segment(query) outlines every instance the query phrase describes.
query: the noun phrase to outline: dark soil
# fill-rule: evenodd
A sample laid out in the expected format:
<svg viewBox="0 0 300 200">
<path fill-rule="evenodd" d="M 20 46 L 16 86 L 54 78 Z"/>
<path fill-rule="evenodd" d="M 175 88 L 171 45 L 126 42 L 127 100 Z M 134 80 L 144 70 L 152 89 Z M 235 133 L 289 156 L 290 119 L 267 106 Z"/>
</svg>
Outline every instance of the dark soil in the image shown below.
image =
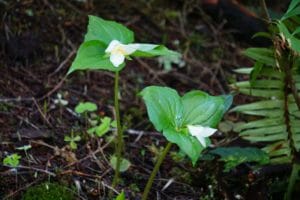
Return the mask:
<svg viewBox="0 0 300 200">
<path fill-rule="evenodd" d="M 121 108 L 122 120 L 128 129 L 125 133 L 126 146 L 125 157 L 131 161 L 132 165 L 129 170 L 122 174 L 122 182 L 116 190 L 124 190 L 128 199 L 139 199 L 153 166 L 153 158 L 165 143 L 165 139 L 155 131 L 147 119 L 145 107 L 137 94 L 143 88 L 150 85 L 164 85 L 175 88 L 183 93 L 193 89 L 200 89 L 215 95 L 230 93 L 228 82 L 236 78 L 232 70 L 240 66 L 251 66 L 251 62 L 242 56 L 241 51 L 248 45 L 234 40 L 230 29 L 224 29 L 223 24 L 214 22 L 202 9 L 198 1 L 146 1 L 138 0 L 133 3 L 128 0 L 117 1 L 111 0 L 95 1 L 39 0 L 21 0 L 19 1 L 0 1 L 1 24 L 0 37 L 0 160 L 12 153 L 17 152 L 22 156 L 20 169 L 13 170 L 0 164 L 0 199 L 20 199 L 28 187 L 50 180 L 68 185 L 76 191 L 77 199 L 107 199 L 113 175 L 113 171 L 107 161 L 113 152 L 114 144 L 108 142 L 107 138 L 96 139 L 87 136 L 84 120 L 73 114 L 74 107 L 81 101 L 90 101 L 98 104 L 98 115 L 113 117 L 113 73 L 100 71 L 77 72 L 67 77 L 66 74 L 86 31 L 87 15 L 91 14 L 123 23 L 135 32 L 137 41 L 141 42 L 162 43 L 172 49 L 182 52 L 186 65 L 181 68 L 175 65 L 168 72 L 154 59 L 136 59 L 128 63 L 121 75 Z M 282 199 L 283 191 L 290 168 L 285 166 L 274 169 L 267 168 L 261 175 L 253 175 L 251 168 L 247 165 L 240 166 L 230 173 L 223 173 L 222 163 L 211 161 L 201 162 L 194 168 L 188 160 L 176 161 L 175 156 L 168 156 L 161 168 L 152 190 L 150 199 L 192 199 Z M 234 144 L 240 146 L 248 143 L 235 140 L 236 135 L 233 133 L 228 136 L 221 134 L 213 137 L 213 142 L 222 145 Z M 70 135 L 72 130 L 83 137 L 76 151 L 71 151 L 64 141 L 64 135 Z M 53 103 L 59 93 L 70 103 L 65 107 L 59 107 Z M 15 148 L 29 144 L 33 147 L 26 153 Z M 234 103 L 242 103 L 246 101 L 245 97 L 240 97 Z M 238 116 L 226 116 L 232 120 L 237 120 Z M 167 183 L 172 183 L 163 190 Z M 175 146 L 172 151 L 177 152 Z M 226 137 L 226 142 L 221 142 Z"/>
</svg>

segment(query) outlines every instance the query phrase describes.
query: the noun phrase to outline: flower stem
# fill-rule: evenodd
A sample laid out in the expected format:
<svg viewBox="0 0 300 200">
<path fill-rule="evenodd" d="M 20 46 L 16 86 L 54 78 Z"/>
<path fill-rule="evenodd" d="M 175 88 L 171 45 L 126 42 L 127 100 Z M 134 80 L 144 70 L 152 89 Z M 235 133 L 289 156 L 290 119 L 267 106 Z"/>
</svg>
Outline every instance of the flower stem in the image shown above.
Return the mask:
<svg viewBox="0 0 300 200">
<path fill-rule="evenodd" d="M 116 167 L 115 172 L 112 184 L 112 187 L 114 187 L 118 184 L 119 180 L 120 172 L 120 167 L 122 159 L 123 141 L 123 134 L 121 126 L 120 118 L 119 103 L 119 97 L 118 99 L 119 91 L 119 72 L 116 72 L 115 74 L 114 93 L 114 103 L 115 111 L 117 126 L 117 132 L 116 151 L 116 158 L 117 156 Z"/>
<path fill-rule="evenodd" d="M 164 149 L 162 153 L 159 157 L 149 178 L 145 188 L 142 196 L 142 200 L 147 200 L 148 196 L 149 193 L 153 183 L 155 176 L 156 176 L 159 169 L 162 163 L 170 149 L 173 143 L 169 142 L 168 143 Z"/>
</svg>

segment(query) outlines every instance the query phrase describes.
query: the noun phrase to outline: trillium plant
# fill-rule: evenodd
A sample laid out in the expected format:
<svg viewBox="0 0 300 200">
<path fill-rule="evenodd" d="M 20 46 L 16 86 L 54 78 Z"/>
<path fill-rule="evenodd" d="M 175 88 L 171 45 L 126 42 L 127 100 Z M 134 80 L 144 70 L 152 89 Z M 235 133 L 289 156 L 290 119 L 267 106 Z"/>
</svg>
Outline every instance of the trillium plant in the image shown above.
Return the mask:
<svg viewBox="0 0 300 200">
<path fill-rule="evenodd" d="M 180 97 L 176 90 L 167 87 L 149 86 L 143 90 L 140 94 L 144 100 L 147 108 L 149 119 L 153 124 L 157 131 L 161 132 L 168 141 L 168 143 L 160 156 L 148 181 L 141 200 L 146 200 L 154 179 L 162 162 L 173 144 L 176 144 L 191 160 L 194 166 L 195 165 L 203 149 L 207 147 L 210 143 L 209 137 L 217 131 L 215 128 L 232 103 L 232 95 L 216 96 L 211 96 L 204 92 L 196 90 L 186 93 L 184 96 Z"/>
<path fill-rule="evenodd" d="M 118 93 L 119 95 L 119 73 L 126 65 L 125 59 L 130 60 L 135 57 L 144 57 L 165 56 L 178 55 L 178 53 L 170 50 L 162 45 L 139 43 L 134 43 L 134 33 L 126 27 L 116 22 L 107 20 L 94 16 L 89 16 L 89 20 L 88 29 L 83 42 L 80 46 L 75 59 L 72 64 L 68 72 L 68 74 L 78 70 L 107 70 L 115 73 L 114 94 L 114 105 L 116 117 L 117 127 L 116 155 L 117 161 L 116 160 L 115 174 L 112 186 L 114 187 L 118 183 L 120 170 L 120 166 L 122 161 L 123 141 L 123 135 L 120 117 Z"/>
</svg>

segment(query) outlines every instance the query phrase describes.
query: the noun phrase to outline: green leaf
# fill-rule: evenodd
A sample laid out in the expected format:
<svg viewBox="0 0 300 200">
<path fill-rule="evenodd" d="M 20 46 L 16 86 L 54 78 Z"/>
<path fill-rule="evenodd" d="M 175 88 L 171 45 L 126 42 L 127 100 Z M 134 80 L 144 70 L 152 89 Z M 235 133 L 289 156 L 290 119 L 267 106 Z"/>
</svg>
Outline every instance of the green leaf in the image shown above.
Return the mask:
<svg viewBox="0 0 300 200">
<path fill-rule="evenodd" d="M 123 190 L 116 198 L 115 200 L 125 200 L 125 194 Z"/>
<path fill-rule="evenodd" d="M 173 55 L 175 56 L 179 56 L 181 55 L 177 52 L 170 50 L 166 47 L 162 45 L 146 44 L 139 43 L 140 46 L 138 50 L 133 53 L 132 56 L 139 57 L 147 57 L 164 56 L 169 56 Z"/>
<path fill-rule="evenodd" d="M 278 26 L 279 30 L 283 35 L 293 50 L 299 53 L 300 53 L 300 40 L 291 34 L 287 27 L 285 25 L 282 21 L 280 21 L 277 24 L 277 28 Z M 300 10 L 300 7 L 299 8 Z"/>
<path fill-rule="evenodd" d="M 200 91 L 192 91 L 185 94 L 182 98 L 183 105 L 184 109 L 184 115 L 183 117 L 184 121 L 183 125 L 199 125 L 212 127 L 216 127 L 219 122 L 223 116 L 223 115 L 232 103 L 232 96 L 211 96 L 204 92 Z M 229 98 L 227 103 L 226 98 Z"/>
<path fill-rule="evenodd" d="M 181 127 L 183 114 L 183 110 L 182 103 L 180 97 L 176 91 L 170 88 L 166 87 L 150 86 L 142 90 L 140 94 L 144 100 L 146 104 L 147 109 L 149 118 L 155 127 L 157 131 L 161 131 L 164 129 L 171 127 Z"/>
<path fill-rule="evenodd" d="M 120 168 L 119 170 L 120 172 L 124 172 L 128 170 L 131 165 L 130 161 L 124 158 L 120 158 L 122 159 L 120 164 Z M 113 169 L 116 170 L 117 161 L 117 157 L 113 155 L 112 157 L 111 155 L 110 163 Z"/>
<path fill-rule="evenodd" d="M 113 21 L 105 20 L 99 17 L 95 16 L 89 15 L 89 21 L 87 33 L 85 37 L 84 41 L 98 40 L 102 42 L 107 45 L 113 40 L 117 40 L 124 44 L 132 43 L 134 40 L 134 33 L 126 27 L 119 23 Z"/>
<path fill-rule="evenodd" d="M 248 148 L 232 147 L 226 147 L 228 148 L 222 147 L 220 147 L 210 151 L 208 152 L 214 154 L 221 156 L 221 160 L 225 162 L 224 171 L 225 172 L 229 172 L 230 170 L 243 163 L 250 162 L 256 162 L 260 164 L 258 165 L 264 165 L 269 163 L 269 156 L 263 151 L 257 148 L 247 147 Z"/>
<path fill-rule="evenodd" d="M 260 74 L 264 65 L 262 64 L 264 63 L 256 62 L 253 67 L 253 71 L 252 69 L 250 76 L 250 81 L 251 85 L 255 84 L 255 82 L 257 78 Z"/>
<path fill-rule="evenodd" d="M 108 47 L 103 43 L 99 41 L 93 40 L 82 43 L 78 51 L 75 59 L 72 64 L 72 65 L 69 70 L 68 73 L 69 74 L 77 70 L 98 70 L 100 69 L 112 71 L 119 71 L 123 69 L 125 65 L 125 63 L 121 64 L 119 67 L 115 67 L 110 61 L 109 59 L 110 58 L 105 55 L 105 49 Z"/>
<path fill-rule="evenodd" d="M 77 145 L 75 141 L 74 143 L 74 140 L 69 143 L 70 147 L 72 150 L 76 150 L 77 149 Z"/>
<path fill-rule="evenodd" d="M 271 49 L 265 48 L 249 48 L 244 51 L 244 53 L 245 55 L 257 61 L 266 65 L 273 66 L 275 65 L 275 61 L 273 51 Z"/>
<path fill-rule="evenodd" d="M 288 8 L 288 9 L 281 19 L 282 20 L 292 17 L 296 15 L 300 15 L 300 5 L 299 7 L 300 0 L 292 0 Z"/>
<path fill-rule="evenodd" d="M 111 122 L 111 118 L 107 117 L 103 117 L 105 118 L 101 119 L 101 123 L 100 125 L 96 127 L 95 131 L 97 136 L 100 137 L 107 133 L 110 129 Z"/>
<path fill-rule="evenodd" d="M 178 145 L 181 150 L 190 158 L 193 164 L 194 165 L 195 165 L 200 155 L 200 154 L 204 148 L 199 142 L 196 138 L 188 134 L 187 131 L 181 130 L 182 131 L 178 131 L 172 128 L 168 128 L 163 130 L 163 134 L 166 138 L 169 141 Z"/>
<path fill-rule="evenodd" d="M 235 72 L 241 74 L 250 74 L 253 69 L 254 68 L 241 68 L 233 70 Z"/>
<path fill-rule="evenodd" d="M 20 162 L 21 156 L 15 153 L 15 154 L 10 155 L 5 157 L 3 161 L 3 164 L 6 165 L 7 165 L 14 168 L 18 166 Z"/>
<path fill-rule="evenodd" d="M 80 141 L 81 139 L 81 137 L 79 136 L 75 136 L 73 139 L 73 141 Z"/>
<path fill-rule="evenodd" d="M 97 110 L 97 105 L 91 102 L 83 102 L 82 104 L 82 102 L 78 104 L 75 108 L 75 112 L 79 114 L 81 114 L 85 112 L 93 112 Z"/>
<path fill-rule="evenodd" d="M 72 141 L 72 138 L 69 136 L 65 136 L 64 139 L 65 142 L 68 142 Z"/>
</svg>

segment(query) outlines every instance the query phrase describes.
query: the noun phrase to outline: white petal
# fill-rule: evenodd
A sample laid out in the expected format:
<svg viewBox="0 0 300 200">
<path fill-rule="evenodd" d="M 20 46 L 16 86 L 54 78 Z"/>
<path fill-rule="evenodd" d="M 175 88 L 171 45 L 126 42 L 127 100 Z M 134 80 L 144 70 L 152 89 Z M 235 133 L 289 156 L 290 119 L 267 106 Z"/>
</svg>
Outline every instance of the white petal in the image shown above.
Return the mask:
<svg viewBox="0 0 300 200">
<path fill-rule="evenodd" d="M 111 51 L 117 47 L 117 46 L 121 44 L 118 40 L 112 40 L 106 49 L 105 52 L 108 53 L 113 52 Z"/>
<path fill-rule="evenodd" d="M 136 43 L 136 44 L 140 45 L 139 46 L 138 50 L 146 52 L 152 50 L 160 45 L 150 44 Z"/>
<path fill-rule="evenodd" d="M 194 134 L 195 135 L 199 135 L 203 137 L 208 137 L 214 134 L 217 130 L 217 129 L 212 128 L 208 127 L 204 127 L 200 125 L 189 125 L 187 126 L 189 130 L 192 135 Z"/>
<path fill-rule="evenodd" d="M 139 49 L 139 46 L 141 45 L 137 44 L 130 44 L 126 45 L 122 45 L 123 48 L 125 52 L 125 55 L 129 55 L 133 53 L 138 49 Z"/>
<path fill-rule="evenodd" d="M 206 147 L 205 137 L 208 137 L 215 133 L 217 129 L 215 129 L 208 127 L 204 127 L 200 125 L 189 125 L 187 126 L 189 131 L 192 136 L 195 136 L 202 145 L 204 147 Z"/>
<path fill-rule="evenodd" d="M 196 136 L 196 137 L 200 143 L 201 143 L 203 147 L 204 147 L 208 146 L 206 145 L 206 141 L 204 137 L 202 137 Z"/>
<path fill-rule="evenodd" d="M 119 65 L 120 65 L 124 62 L 125 58 L 126 57 L 122 54 L 111 54 L 110 56 L 110 60 L 115 67 L 119 67 Z"/>
</svg>

